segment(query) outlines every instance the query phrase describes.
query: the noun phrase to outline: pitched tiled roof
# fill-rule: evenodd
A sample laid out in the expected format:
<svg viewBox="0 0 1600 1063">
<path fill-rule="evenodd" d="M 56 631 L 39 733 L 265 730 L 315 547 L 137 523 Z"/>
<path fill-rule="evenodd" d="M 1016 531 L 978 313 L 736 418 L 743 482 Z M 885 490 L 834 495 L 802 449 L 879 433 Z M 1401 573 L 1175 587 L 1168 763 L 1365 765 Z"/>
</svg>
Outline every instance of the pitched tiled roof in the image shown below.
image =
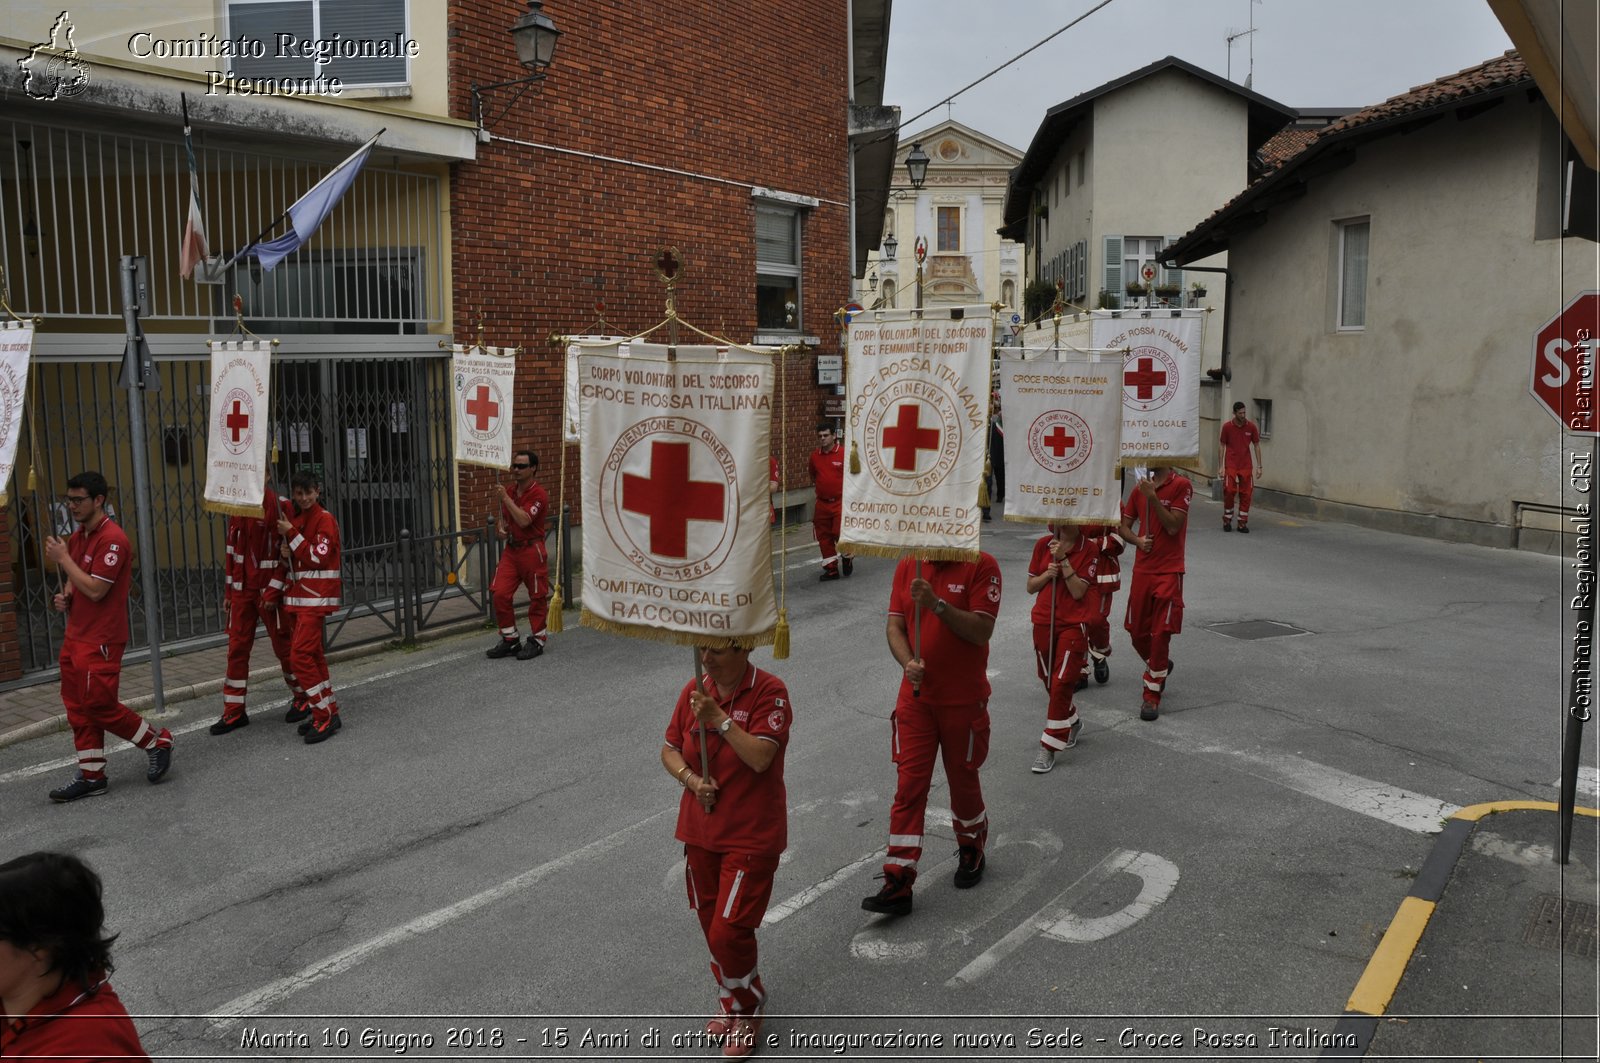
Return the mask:
<svg viewBox="0 0 1600 1063">
<path fill-rule="evenodd" d="M 1172 246 L 1187 261 L 1214 253 L 1222 247 L 1208 247 L 1201 255 L 1193 252 L 1213 242 L 1218 226 L 1260 199 L 1315 159 L 1346 143 L 1381 134 L 1389 128 L 1432 111 L 1450 109 L 1482 96 L 1498 95 L 1523 85 L 1532 86 L 1534 81 L 1517 51 L 1509 50 L 1500 56 L 1404 92 L 1373 106 L 1350 113 L 1321 128 L 1304 131 L 1309 133 L 1296 148 L 1293 127 L 1284 129 L 1260 149 L 1265 174 Z"/>
<path fill-rule="evenodd" d="M 1311 143 L 1321 131 L 1323 127 L 1299 127 L 1291 125 L 1286 127 L 1278 132 L 1258 149 L 1257 158 L 1264 173 L 1276 169 Z"/>
</svg>

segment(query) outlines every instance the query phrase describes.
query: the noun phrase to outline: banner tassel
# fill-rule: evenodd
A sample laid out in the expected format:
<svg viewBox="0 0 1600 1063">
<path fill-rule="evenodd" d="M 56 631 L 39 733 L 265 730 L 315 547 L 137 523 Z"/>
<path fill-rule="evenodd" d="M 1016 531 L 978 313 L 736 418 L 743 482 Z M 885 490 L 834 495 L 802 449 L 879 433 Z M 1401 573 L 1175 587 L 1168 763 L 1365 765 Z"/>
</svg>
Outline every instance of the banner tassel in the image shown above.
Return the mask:
<svg viewBox="0 0 1600 1063">
<path fill-rule="evenodd" d="M 786 608 L 780 609 L 774 631 L 773 652 L 774 659 L 781 660 L 788 659 L 790 652 L 790 627 Z"/>
<path fill-rule="evenodd" d="M 860 474 L 862 470 L 857 444 L 852 440 L 849 462 L 850 464 L 850 472 L 854 475 Z"/>
<path fill-rule="evenodd" d="M 988 487 L 988 477 L 992 475 L 992 466 L 986 461 L 984 471 L 984 476 L 980 480 L 978 495 L 978 508 L 987 510 L 991 505 Z"/>
<path fill-rule="evenodd" d="M 26 485 L 27 490 L 31 493 L 37 491 L 37 481 L 36 468 L 30 464 Z"/>
<path fill-rule="evenodd" d="M 564 603 L 559 584 L 553 590 L 548 609 L 547 622 L 547 629 L 550 634 L 560 634 L 563 629 L 563 615 Z"/>
</svg>

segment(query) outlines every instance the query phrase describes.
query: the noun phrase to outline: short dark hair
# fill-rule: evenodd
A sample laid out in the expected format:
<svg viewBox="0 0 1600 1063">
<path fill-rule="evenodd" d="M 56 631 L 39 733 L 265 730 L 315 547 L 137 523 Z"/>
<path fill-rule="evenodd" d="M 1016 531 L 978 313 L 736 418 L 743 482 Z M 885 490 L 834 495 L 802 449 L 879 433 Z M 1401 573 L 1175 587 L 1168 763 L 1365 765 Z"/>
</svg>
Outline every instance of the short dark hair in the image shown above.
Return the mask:
<svg viewBox="0 0 1600 1063">
<path fill-rule="evenodd" d="M 835 429 L 833 422 L 829 421 L 819 421 L 816 426 L 816 432 L 825 432 L 834 433 Z"/>
<path fill-rule="evenodd" d="M 1246 408 L 1246 404 L 1241 401 L 1237 401 L 1232 405 L 1232 410 L 1235 412 Z"/>
<path fill-rule="evenodd" d="M 531 467 L 537 469 L 539 466 L 539 460 L 537 455 L 533 450 L 524 449 L 513 452 L 513 458 L 520 457 L 526 457 Z"/>
<path fill-rule="evenodd" d="M 109 487 L 104 475 L 97 471 L 84 471 L 68 479 L 67 487 L 85 490 L 91 498 L 99 497 L 104 498 L 109 497 Z"/>
<path fill-rule="evenodd" d="M 78 857 L 63 853 L 33 852 L 0 865 L 0 938 L 25 951 L 44 950 L 49 956 L 49 968 L 87 990 L 113 970 L 110 948 L 118 935 L 103 935 L 104 913 L 101 878 Z"/>
<path fill-rule="evenodd" d="M 305 468 L 301 468 L 294 473 L 291 479 L 291 489 L 313 490 L 320 489 L 320 480 L 312 470 Z"/>
</svg>

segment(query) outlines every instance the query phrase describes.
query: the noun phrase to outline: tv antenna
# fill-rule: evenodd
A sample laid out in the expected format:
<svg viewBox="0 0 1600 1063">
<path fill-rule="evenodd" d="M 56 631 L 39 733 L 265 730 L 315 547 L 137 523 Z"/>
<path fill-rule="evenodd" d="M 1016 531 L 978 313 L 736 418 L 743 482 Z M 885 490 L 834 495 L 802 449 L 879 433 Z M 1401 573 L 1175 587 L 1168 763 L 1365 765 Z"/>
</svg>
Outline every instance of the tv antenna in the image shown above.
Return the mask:
<svg viewBox="0 0 1600 1063">
<path fill-rule="evenodd" d="M 1241 38 L 1252 38 L 1248 43 L 1248 69 L 1244 84 L 1247 89 L 1252 87 L 1254 62 L 1253 57 L 1253 36 L 1257 31 L 1254 25 L 1254 7 L 1264 0 L 1250 0 L 1249 8 L 1250 22 L 1249 28 L 1245 30 L 1228 29 L 1225 36 L 1227 55 L 1227 79 L 1231 82 L 1231 65 L 1232 47 L 1235 41 Z"/>
</svg>

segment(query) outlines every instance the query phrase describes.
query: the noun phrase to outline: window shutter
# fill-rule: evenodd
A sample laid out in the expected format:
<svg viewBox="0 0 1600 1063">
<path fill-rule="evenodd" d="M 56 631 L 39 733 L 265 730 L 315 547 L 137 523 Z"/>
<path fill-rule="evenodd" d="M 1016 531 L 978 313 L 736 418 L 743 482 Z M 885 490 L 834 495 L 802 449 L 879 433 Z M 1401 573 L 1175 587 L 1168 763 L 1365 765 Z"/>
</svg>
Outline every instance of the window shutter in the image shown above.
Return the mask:
<svg viewBox="0 0 1600 1063">
<path fill-rule="evenodd" d="M 1074 281 L 1077 297 L 1081 300 L 1087 300 L 1086 280 L 1087 260 L 1087 240 L 1082 240 L 1077 245 L 1077 257 Z"/>
<path fill-rule="evenodd" d="M 795 217 L 793 211 L 758 208 L 755 217 L 756 255 L 758 263 L 776 265 L 798 265 Z"/>
<path fill-rule="evenodd" d="M 1176 268 L 1164 269 L 1165 283 L 1177 286 L 1181 289 L 1183 282 L 1183 270 Z M 1163 237 L 1163 248 L 1172 246 L 1181 238 L 1174 236 Z M 1181 307 L 1182 303 L 1181 298 L 1177 302 Z"/>
<path fill-rule="evenodd" d="M 382 39 L 406 33 L 406 0 L 340 0 L 337 4 L 323 0 L 320 11 L 320 34 L 325 40 L 340 35 L 347 40 Z M 328 77 L 338 76 L 346 85 L 375 85 L 407 82 L 407 58 L 403 56 L 380 58 L 336 58 L 323 69 Z"/>
<path fill-rule="evenodd" d="M 1123 251 L 1123 240 L 1121 236 L 1105 236 L 1104 241 L 1104 254 L 1103 289 L 1115 295 L 1120 295 L 1123 291 L 1122 267 Z"/>
</svg>

